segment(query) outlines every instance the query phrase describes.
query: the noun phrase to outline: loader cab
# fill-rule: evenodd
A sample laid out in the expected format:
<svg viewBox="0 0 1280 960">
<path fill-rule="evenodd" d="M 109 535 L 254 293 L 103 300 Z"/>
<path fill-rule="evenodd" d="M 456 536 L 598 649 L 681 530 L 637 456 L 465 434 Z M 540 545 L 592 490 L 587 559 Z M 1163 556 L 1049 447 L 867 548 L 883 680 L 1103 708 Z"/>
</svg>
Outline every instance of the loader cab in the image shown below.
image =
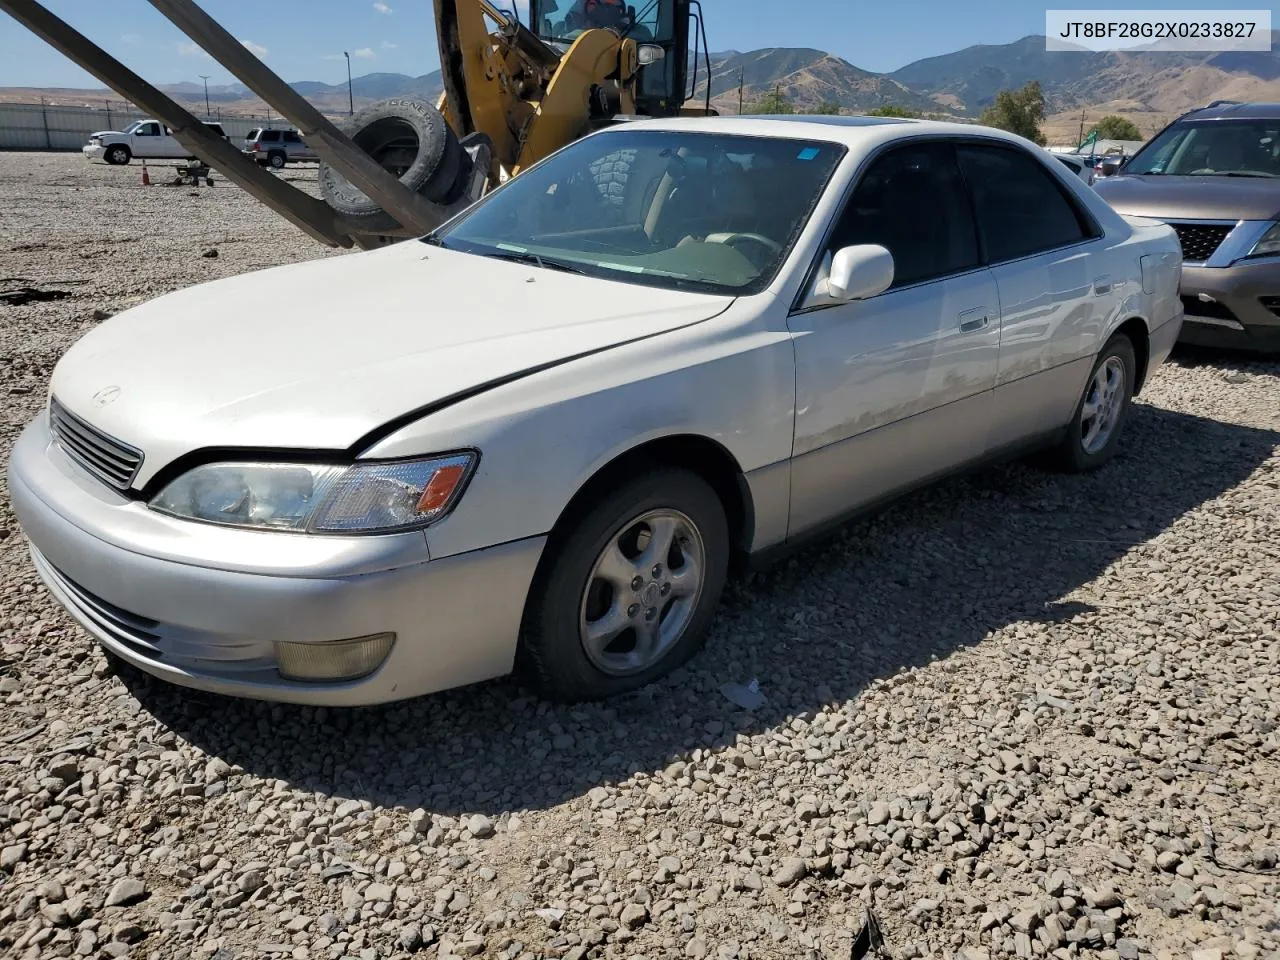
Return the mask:
<svg viewBox="0 0 1280 960">
<path fill-rule="evenodd" d="M 566 52 L 580 34 L 589 29 L 611 29 L 620 35 L 637 41 L 641 66 L 638 72 L 637 113 L 650 116 L 668 116 L 678 114 L 700 84 L 709 78 L 710 68 L 700 3 L 696 0 L 529 0 L 530 30 L 549 46 L 561 53 Z"/>
</svg>

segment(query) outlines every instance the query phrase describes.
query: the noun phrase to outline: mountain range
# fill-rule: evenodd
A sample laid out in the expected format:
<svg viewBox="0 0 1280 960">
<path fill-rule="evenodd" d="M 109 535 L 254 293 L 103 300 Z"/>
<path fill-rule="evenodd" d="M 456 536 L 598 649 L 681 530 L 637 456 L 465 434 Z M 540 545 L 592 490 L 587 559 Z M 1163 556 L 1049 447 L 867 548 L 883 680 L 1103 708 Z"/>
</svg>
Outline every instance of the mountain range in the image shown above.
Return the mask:
<svg viewBox="0 0 1280 960">
<path fill-rule="evenodd" d="M 1002 89 L 1018 88 L 1030 80 L 1040 80 L 1051 115 L 1045 132 L 1071 138 L 1083 117 L 1114 113 L 1131 118 L 1147 136 L 1181 111 L 1218 99 L 1280 101 L 1280 47 L 1267 52 L 1053 52 L 1045 50 L 1045 37 L 1032 35 L 1008 44 L 971 46 L 952 53 L 918 60 L 890 73 L 869 72 L 817 48 L 769 48 L 751 51 L 722 51 L 710 55 L 711 102 L 724 114 L 738 113 L 739 95 L 745 109 L 773 90 L 782 94 L 799 110 L 811 110 L 824 103 L 836 104 L 849 113 L 893 104 L 930 115 L 974 120 Z M 439 70 L 418 76 L 395 73 L 372 73 L 352 79 L 352 95 L 358 103 L 394 96 L 437 97 L 442 88 Z M 323 110 L 341 115 L 348 110 L 348 85 L 299 80 L 291 85 Z M 263 113 L 266 107 L 242 85 L 209 86 L 207 97 L 225 113 Z M 185 81 L 160 88 L 190 106 L 204 106 L 204 85 Z M 25 95 L 103 96 L 103 92 L 0 89 L 0 99 L 21 98 Z M 707 71 L 700 61 L 695 100 L 707 96 Z"/>
</svg>

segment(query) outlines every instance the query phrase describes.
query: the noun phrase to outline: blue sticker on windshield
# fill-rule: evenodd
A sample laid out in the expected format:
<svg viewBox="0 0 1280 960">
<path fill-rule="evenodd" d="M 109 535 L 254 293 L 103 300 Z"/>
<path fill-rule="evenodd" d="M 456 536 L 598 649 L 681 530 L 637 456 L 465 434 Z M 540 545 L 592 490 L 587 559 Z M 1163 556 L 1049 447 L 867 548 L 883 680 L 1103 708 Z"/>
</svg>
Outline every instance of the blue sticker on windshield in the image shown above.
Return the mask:
<svg viewBox="0 0 1280 960">
<path fill-rule="evenodd" d="M 819 149 L 811 147 L 802 149 L 797 156 L 797 159 L 807 161 L 813 159 L 819 155 Z"/>
</svg>

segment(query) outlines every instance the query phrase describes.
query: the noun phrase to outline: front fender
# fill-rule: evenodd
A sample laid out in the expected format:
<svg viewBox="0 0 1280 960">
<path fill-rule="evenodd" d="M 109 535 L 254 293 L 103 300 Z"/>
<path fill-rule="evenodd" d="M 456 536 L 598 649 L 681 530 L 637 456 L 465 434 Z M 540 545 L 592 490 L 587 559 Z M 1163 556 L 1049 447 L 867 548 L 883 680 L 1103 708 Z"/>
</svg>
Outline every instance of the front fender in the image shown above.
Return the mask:
<svg viewBox="0 0 1280 960">
<path fill-rule="evenodd" d="M 361 454 L 365 457 L 404 457 L 467 446 L 481 450 L 481 462 L 453 516 L 427 530 L 432 557 L 440 557 L 549 532 L 575 494 L 608 463 L 638 446 L 671 435 L 706 437 L 722 446 L 746 472 L 786 460 L 791 454 L 794 418 L 794 356 L 788 335 L 772 331 L 703 332 L 696 329 L 679 331 L 571 363 L 495 389 L 408 425 Z"/>
</svg>

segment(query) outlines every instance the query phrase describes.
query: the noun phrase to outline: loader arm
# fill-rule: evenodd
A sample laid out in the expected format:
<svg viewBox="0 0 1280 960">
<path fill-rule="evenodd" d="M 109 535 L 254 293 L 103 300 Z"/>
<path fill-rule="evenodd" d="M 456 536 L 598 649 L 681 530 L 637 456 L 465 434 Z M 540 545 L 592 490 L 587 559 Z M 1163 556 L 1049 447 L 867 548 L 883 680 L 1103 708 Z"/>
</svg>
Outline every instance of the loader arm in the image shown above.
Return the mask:
<svg viewBox="0 0 1280 960">
<path fill-rule="evenodd" d="M 474 133 L 486 134 L 493 144 L 493 180 L 499 179 L 499 169 L 511 176 L 586 132 L 591 115 L 592 88 L 610 85 L 623 113 L 634 112 L 637 43 L 610 30 L 599 29 L 584 31 L 563 56 L 487 0 L 434 0 L 444 91 L 437 106 L 459 138 Z"/>
</svg>

